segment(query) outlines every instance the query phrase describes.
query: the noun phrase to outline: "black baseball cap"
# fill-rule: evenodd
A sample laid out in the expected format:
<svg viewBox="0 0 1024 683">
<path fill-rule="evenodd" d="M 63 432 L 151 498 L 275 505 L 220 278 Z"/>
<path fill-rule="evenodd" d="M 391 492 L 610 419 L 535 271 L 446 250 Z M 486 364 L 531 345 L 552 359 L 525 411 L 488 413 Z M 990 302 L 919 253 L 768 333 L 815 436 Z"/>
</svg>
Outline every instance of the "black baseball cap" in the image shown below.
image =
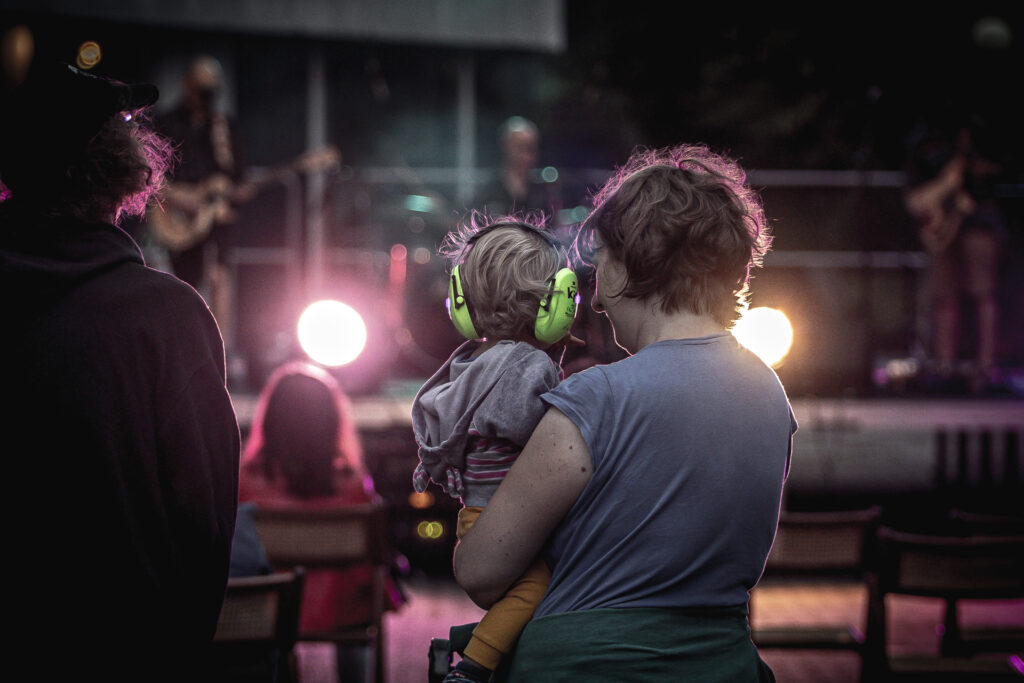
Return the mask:
<svg viewBox="0 0 1024 683">
<path fill-rule="evenodd" d="M 0 113 L 0 173 L 9 187 L 16 178 L 62 173 L 84 150 L 110 117 L 121 112 L 131 112 L 150 106 L 158 100 L 158 89 L 153 84 L 130 84 L 88 73 L 68 64 L 56 62 L 42 65 L 31 72 L 26 80 L 11 92 L 9 100 Z"/>
</svg>

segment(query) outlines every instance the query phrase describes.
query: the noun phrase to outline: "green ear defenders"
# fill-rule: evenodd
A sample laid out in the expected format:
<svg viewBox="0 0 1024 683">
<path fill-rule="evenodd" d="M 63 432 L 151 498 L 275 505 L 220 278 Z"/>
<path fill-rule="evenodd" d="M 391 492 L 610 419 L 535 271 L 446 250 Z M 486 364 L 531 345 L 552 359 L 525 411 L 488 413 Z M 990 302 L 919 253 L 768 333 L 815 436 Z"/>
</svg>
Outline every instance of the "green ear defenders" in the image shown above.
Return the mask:
<svg viewBox="0 0 1024 683">
<path fill-rule="evenodd" d="M 579 300 L 577 275 L 570 268 L 562 268 L 548 282 L 547 292 L 540 300 L 534 327 L 534 337 L 542 343 L 551 344 L 563 338 L 569 331 L 574 321 Z M 448 313 L 456 329 L 464 336 L 470 339 L 481 338 L 473 323 L 470 303 L 463 289 L 459 271 L 459 266 L 455 266 L 450 276 L 448 296 L 446 303 Z M 545 237 L 557 248 L 557 243 L 547 234 L 530 226 L 522 225 L 524 229 L 534 230 Z M 473 237 L 478 238 L 486 230 Z"/>
<path fill-rule="evenodd" d="M 577 275 L 570 268 L 562 268 L 549 280 L 547 293 L 540 303 L 534 329 L 535 339 L 546 344 L 551 344 L 560 340 L 568 334 L 574 321 L 579 300 Z"/>
<path fill-rule="evenodd" d="M 475 329 L 469 309 L 469 303 L 464 294 L 459 273 L 459 266 L 455 266 L 450 276 L 448 296 L 445 302 L 449 316 L 458 332 L 469 339 L 476 339 L 480 338 Z"/>
<path fill-rule="evenodd" d="M 534 335 L 537 340 L 546 344 L 557 342 L 568 333 L 574 321 L 579 300 L 577 276 L 570 268 L 562 268 L 548 282 L 547 294 L 540 300 L 534 327 Z M 470 339 L 480 339 L 472 320 L 470 304 L 463 290 L 458 265 L 451 272 L 449 284 L 449 293 L 446 303 L 447 310 L 455 328 L 464 336 Z"/>
</svg>

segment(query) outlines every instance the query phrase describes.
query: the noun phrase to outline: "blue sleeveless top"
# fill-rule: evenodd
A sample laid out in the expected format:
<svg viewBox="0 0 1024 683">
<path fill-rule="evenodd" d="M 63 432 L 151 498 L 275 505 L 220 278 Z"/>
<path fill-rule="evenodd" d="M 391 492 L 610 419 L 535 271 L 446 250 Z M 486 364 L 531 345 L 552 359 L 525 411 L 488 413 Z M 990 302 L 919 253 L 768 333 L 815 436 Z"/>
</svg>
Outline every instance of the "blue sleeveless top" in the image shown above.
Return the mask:
<svg viewBox="0 0 1024 683">
<path fill-rule="evenodd" d="M 534 617 L 601 608 L 738 606 L 747 603 L 749 590 L 758 581 L 774 538 L 796 422 L 781 382 L 770 368 L 726 332 L 706 337 L 658 342 L 621 361 L 576 373 L 541 398 L 574 421 L 590 450 L 594 475 L 553 535 L 546 552 L 553 569 L 552 582 Z"/>
</svg>

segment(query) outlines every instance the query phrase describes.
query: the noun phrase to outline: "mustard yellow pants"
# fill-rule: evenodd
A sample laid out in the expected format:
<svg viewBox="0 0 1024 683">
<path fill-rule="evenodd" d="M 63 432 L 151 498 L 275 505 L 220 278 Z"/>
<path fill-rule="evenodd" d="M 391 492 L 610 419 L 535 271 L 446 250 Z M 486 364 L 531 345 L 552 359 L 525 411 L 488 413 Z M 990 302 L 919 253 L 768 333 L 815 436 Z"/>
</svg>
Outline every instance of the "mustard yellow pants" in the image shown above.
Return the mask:
<svg viewBox="0 0 1024 683">
<path fill-rule="evenodd" d="M 492 605 L 473 632 L 472 638 L 464 651 L 465 656 L 492 670 L 496 669 L 502 658 L 510 652 L 544 595 L 552 576 L 545 562 L 538 558 L 508 590 L 502 599 Z M 483 508 L 468 506 L 459 511 L 457 537 L 461 539 L 477 519 Z"/>
</svg>

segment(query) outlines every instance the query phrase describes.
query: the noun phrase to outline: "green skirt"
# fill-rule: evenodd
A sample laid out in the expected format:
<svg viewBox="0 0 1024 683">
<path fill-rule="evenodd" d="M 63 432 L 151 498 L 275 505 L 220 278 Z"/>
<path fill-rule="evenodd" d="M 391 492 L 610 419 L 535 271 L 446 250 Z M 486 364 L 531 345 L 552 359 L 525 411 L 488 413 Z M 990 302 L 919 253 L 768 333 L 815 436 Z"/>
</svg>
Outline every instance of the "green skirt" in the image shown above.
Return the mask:
<svg viewBox="0 0 1024 683">
<path fill-rule="evenodd" d="M 750 637 L 746 605 L 736 607 L 695 609 L 645 608 L 602 609 L 551 615 L 532 620 L 524 630 L 515 651 L 508 661 L 508 670 L 496 678 L 513 683 L 543 683 L 584 681 L 591 683 L 634 681 L 646 683 L 653 681 L 695 681 L 703 683 L 750 683 L 775 682 L 773 672 L 761 659 Z"/>
</svg>

